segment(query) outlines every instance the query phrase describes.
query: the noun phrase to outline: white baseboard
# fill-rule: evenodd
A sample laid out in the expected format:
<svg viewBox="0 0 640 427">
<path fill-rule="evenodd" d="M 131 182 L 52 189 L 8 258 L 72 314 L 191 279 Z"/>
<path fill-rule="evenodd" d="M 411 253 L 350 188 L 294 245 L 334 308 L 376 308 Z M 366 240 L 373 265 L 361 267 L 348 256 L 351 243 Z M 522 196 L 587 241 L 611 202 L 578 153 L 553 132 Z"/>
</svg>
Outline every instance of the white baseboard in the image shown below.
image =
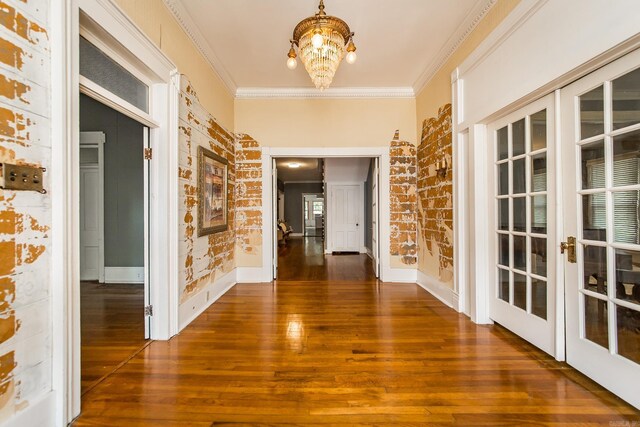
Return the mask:
<svg viewBox="0 0 640 427">
<path fill-rule="evenodd" d="M 179 331 L 181 331 L 187 326 L 237 283 L 236 277 L 237 275 L 237 269 L 235 269 L 204 288 L 198 293 L 180 305 L 179 310 Z"/>
<path fill-rule="evenodd" d="M 105 267 L 105 283 L 111 283 L 136 284 L 140 284 L 144 283 L 144 267 Z"/>
<path fill-rule="evenodd" d="M 269 277 L 269 271 L 261 267 L 237 267 L 237 283 L 269 283 L 272 281 Z"/>
<path fill-rule="evenodd" d="M 372 250 L 368 248 L 366 248 L 366 253 L 372 260 L 374 259 L 373 256 Z"/>
<path fill-rule="evenodd" d="M 370 251 L 369 250 L 368 248 L 363 246 L 362 248 L 361 246 L 360 253 L 362 254 L 366 254 Z"/>
<path fill-rule="evenodd" d="M 2 425 L 2 427 L 55 427 L 55 392 L 51 391 L 40 398 L 29 402 L 29 406 L 16 414 Z"/>
<path fill-rule="evenodd" d="M 418 279 L 416 283 L 439 300 L 449 307 L 454 308 L 457 312 L 458 308 L 458 302 L 457 304 L 458 295 L 451 289 L 437 281 L 427 276 L 418 270 Z"/>
<path fill-rule="evenodd" d="M 416 283 L 417 279 L 417 269 L 407 269 L 389 268 L 382 272 L 382 281 L 392 283 Z"/>
</svg>

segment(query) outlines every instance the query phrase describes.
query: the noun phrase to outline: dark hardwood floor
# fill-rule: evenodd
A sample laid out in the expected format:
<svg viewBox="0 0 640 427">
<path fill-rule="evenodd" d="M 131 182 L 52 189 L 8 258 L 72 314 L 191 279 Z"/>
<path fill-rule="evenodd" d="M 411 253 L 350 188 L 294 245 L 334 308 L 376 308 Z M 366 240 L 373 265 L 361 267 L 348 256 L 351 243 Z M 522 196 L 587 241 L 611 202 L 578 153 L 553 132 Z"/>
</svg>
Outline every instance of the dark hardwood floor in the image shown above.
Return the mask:
<svg viewBox="0 0 640 427">
<path fill-rule="evenodd" d="M 319 280 L 342 281 L 355 281 L 376 282 L 376 279 L 371 258 L 365 254 L 325 255 L 322 237 L 290 237 L 286 244 L 278 246 L 278 281 L 315 281 Z"/>
<path fill-rule="evenodd" d="M 82 394 L 96 385 L 107 375 L 111 373 L 121 364 L 137 353 L 148 342 L 144 338 L 144 318 L 143 314 L 144 300 L 144 292 L 143 285 L 123 284 L 99 284 L 95 282 L 81 282 L 81 380 Z"/>
<path fill-rule="evenodd" d="M 83 397 L 82 414 L 74 425 L 145 426 L 280 425 L 375 425 L 379 426 L 476 425 L 524 426 L 555 425 L 594 426 L 629 425 L 640 420 L 640 412 L 564 364 L 557 361 L 499 326 L 481 326 L 448 308 L 415 284 L 386 284 L 367 281 L 279 281 L 273 284 L 238 285 L 231 289 L 181 333 L 168 342 L 154 341 Z"/>
</svg>

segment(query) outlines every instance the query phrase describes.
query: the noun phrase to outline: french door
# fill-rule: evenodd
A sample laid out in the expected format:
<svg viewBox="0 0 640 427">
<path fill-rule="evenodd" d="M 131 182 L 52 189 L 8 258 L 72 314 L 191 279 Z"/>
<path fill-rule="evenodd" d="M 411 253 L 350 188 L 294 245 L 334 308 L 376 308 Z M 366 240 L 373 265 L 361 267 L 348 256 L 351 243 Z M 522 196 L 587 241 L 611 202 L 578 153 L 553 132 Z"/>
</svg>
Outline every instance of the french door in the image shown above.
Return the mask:
<svg viewBox="0 0 640 427">
<path fill-rule="evenodd" d="M 561 97 L 563 186 L 565 203 L 564 230 L 567 238 L 563 246 L 568 252 L 565 271 L 566 301 L 566 352 L 567 362 L 635 406 L 640 407 L 640 138 L 640 51 L 636 51 L 606 66 L 563 89 Z"/>
<path fill-rule="evenodd" d="M 492 238 L 489 244 L 494 255 L 494 263 L 491 276 L 490 318 L 552 355 L 556 356 L 556 295 L 555 256 L 551 256 L 555 250 L 555 182 L 553 174 L 555 167 L 555 146 L 554 99 L 553 94 L 532 103 L 488 126 L 492 164 L 489 174 L 490 182 L 495 183 L 489 226 L 493 229 Z"/>
</svg>

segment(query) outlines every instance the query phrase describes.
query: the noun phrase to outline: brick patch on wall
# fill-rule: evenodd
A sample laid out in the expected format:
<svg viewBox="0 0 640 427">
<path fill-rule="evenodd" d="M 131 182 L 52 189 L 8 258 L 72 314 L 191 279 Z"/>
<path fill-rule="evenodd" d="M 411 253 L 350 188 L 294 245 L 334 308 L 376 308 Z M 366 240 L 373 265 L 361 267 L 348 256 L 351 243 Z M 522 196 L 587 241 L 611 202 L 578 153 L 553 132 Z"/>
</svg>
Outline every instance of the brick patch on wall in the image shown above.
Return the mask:
<svg viewBox="0 0 640 427">
<path fill-rule="evenodd" d="M 182 75 L 181 82 L 180 105 L 179 166 L 180 228 L 179 261 L 181 268 L 179 279 L 180 293 L 180 302 L 183 303 L 219 277 L 231 271 L 235 266 L 234 254 L 236 243 L 235 195 L 236 191 L 236 140 L 234 135 L 226 130 L 202 107 L 194 90 L 186 77 Z M 197 189 L 198 176 L 197 153 L 199 145 L 207 148 L 228 160 L 228 230 L 205 236 L 197 237 L 198 194 Z"/>
<path fill-rule="evenodd" d="M 399 139 L 399 133 L 397 130 L 390 147 L 390 252 L 392 257 L 399 257 L 402 264 L 408 266 L 416 264 L 417 258 L 417 162 L 415 145 Z"/>
<path fill-rule="evenodd" d="M 428 275 L 444 283 L 453 284 L 453 240 L 452 161 L 451 104 L 447 104 L 440 108 L 437 117 L 424 120 L 421 141 L 417 151 L 418 165 L 418 178 L 417 185 L 419 200 L 419 269 Z M 436 171 L 438 162 L 444 160 L 448 163 L 447 174 L 443 177 L 439 177 Z"/>
<path fill-rule="evenodd" d="M 237 136 L 236 151 L 236 219 L 237 265 L 244 267 L 258 267 L 262 266 L 262 167 L 262 153 L 259 143 L 247 135 L 241 134 Z"/>
</svg>

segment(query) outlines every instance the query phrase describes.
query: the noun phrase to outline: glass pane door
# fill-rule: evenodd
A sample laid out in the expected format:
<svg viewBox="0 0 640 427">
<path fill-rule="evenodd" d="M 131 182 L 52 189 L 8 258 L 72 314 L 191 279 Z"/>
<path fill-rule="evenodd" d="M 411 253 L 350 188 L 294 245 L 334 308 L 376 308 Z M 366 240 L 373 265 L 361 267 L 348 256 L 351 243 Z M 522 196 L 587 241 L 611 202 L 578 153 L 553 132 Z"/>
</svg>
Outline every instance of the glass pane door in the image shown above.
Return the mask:
<svg viewBox="0 0 640 427">
<path fill-rule="evenodd" d="M 567 87 L 562 93 L 563 147 L 563 165 L 567 166 L 563 174 L 566 204 L 564 228 L 566 236 L 577 236 L 576 263 L 566 262 L 567 312 L 567 361 L 581 371 L 636 406 L 640 406 L 640 241 L 639 229 L 640 191 L 640 51 L 628 55 Z"/>
<path fill-rule="evenodd" d="M 492 180 L 495 184 L 494 217 L 495 288 L 490 300 L 490 317 L 555 357 L 555 269 L 551 255 L 553 248 L 554 182 L 552 178 L 554 145 L 553 96 L 552 94 L 494 123 L 489 127 L 494 163 Z"/>
</svg>

